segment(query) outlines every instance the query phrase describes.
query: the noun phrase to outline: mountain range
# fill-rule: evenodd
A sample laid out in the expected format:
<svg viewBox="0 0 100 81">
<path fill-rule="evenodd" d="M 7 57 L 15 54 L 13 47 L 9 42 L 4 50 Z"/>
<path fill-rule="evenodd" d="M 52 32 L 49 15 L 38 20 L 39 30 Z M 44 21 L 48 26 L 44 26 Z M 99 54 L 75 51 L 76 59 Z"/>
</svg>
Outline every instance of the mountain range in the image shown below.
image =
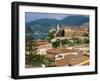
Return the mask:
<svg viewBox="0 0 100 81">
<path fill-rule="evenodd" d="M 39 31 L 44 32 L 48 32 L 49 29 L 53 27 L 56 27 L 58 23 L 60 26 L 77 26 L 84 25 L 89 26 L 89 16 L 84 16 L 80 15 L 76 16 L 78 15 L 74 16 L 68 16 L 60 20 L 47 18 L 40 19 L 28 22 L 25 23 L 26 29 L 26 31 L 28 27 L 31 27 L 33 31 Z"/>
</svg>

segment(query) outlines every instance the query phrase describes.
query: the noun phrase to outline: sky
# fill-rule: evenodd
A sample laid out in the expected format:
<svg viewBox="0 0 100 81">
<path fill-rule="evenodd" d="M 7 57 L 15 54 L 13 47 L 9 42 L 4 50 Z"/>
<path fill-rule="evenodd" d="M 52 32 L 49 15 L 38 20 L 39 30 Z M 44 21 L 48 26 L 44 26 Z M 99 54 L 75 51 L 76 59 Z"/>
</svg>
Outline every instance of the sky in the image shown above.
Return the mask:
<svg viewBox="0 0 100 81">
<path fill-rule="evenodd" d="M 64 18 L 65 17 L 70 16 L 66 14 L 61 14 L 49 13 L 39 13 L 29 12 L 25 12 L 25 21 L 28 22 L 40 19 L 47 18 L 60 20 Z"/>
</svg>

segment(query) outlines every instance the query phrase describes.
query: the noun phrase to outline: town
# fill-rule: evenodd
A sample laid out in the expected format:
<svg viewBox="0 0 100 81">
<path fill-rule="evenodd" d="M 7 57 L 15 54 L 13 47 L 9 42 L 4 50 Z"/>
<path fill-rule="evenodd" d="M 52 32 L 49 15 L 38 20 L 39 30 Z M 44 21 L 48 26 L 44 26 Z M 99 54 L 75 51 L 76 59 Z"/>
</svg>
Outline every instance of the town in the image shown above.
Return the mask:
<svg viewBox="0 0 100 81">
<path fill-rule="evenodd" d="M 32 34 L 30 38 L 26 37 L 27 38 L 26 41 L 26 46 L 25 50 L 26 48 L 25 54 L 26 52 L 26 58 L 25 56 L 26 62 L 24 63 L 26 63 L 25 67 L 27 68 L 42 67 L 57 67 L 68 66 L 66 67 L 71 66 L 82 66 L 89 65 L 89 55 L 90 57 L 89 48 L 89 28 L 86 26 L 60 26 L 59 24 L 55 27 L 51 27 L 53 28 L 49 29 L 48 34 L 47 36 L 40 39 L 35 40 L 31 38 L 32 36 Z"/>
</svg>

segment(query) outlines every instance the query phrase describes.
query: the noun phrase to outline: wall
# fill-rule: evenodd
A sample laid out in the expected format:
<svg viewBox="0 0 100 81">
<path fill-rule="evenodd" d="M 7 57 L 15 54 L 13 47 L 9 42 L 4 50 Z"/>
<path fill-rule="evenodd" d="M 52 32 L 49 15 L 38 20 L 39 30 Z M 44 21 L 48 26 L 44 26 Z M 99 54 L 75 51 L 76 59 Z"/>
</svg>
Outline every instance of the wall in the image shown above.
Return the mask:
<svg viewBox="0 0 100 81">
<path fill-rule="evenodd" d="M 10 78 L 10 69 L 11 67 L 10 68 L 11 62 L 10 64 L 11 60 L 11 5 L 10 5 L 12 1 L 15 1 L 13 0 L 1 0 L 0 3 L 0 81 L 12 81 L 14 80 Z M 99 74 L 97 75 L 91 75 L 75 76 L 69 76 L 59 77 L 47 78 L 31 79 L 26 79 L 26 81 L 34 81 L 32 80 L 37 81 L 58 81 L 56 80 L 63 81 L 61 80 L 66 81 L 80 81 L 78 80 L 85 81 L 99 81 L 100 79 L 100 72 Z M 100 10 L 100 5 L 99 7 L 100 3 L 100 0 L 20 0 L 23 1 L 37 2 L 52 3 L 66 4 L 83 5 L 89 5 L 87 6 L 91 5 L 89 6 L 95 5 L 93 6 L 98 6 L 99 8 L 98 10 Z M 97 17 L 99 18 L 98 21 L 100 21 L 100 15 Z M 98 40 L 99 42 L 100 40 L 100 36 Z M 100 11 L 97 13 L 100 14 Z M 97 44 L 100 45 L 100 42 Z M 100 64 L 99 63 L 99 67 L 100 69 Z M 100 28 L 97 29 L 100 30 Z M 100 33 L 100 32 L 98 33 L 99 35 Z M 100 57 L 100 55 L 97 56 Z M 99 25 L 98 28 L 100 25 L 100 23 Z M 99 45 L 98 48 L 100 47 Z M 100 63 L 100 58 L 99 61 Z M 99 73 L 100 71 L 99 69 Z"/>
</svg>

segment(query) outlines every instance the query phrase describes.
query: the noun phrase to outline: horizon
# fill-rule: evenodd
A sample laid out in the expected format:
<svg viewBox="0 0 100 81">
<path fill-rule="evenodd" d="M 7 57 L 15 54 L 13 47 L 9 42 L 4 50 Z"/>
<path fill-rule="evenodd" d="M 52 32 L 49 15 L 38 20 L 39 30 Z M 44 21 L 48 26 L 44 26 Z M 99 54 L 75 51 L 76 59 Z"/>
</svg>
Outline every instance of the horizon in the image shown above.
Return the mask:
<svg viewBox="0 0 100 81">
<path fill-rule="evenodd" d="M 47 19 L 45 18 L 50 19 L 52 19 L 61 20 L 66 17 L 71 16 L 76 16 L 74 15 L 79 16 L 87 16 L 85 15 L 72 14 L 61 14 L 57 13 L 59 14 L 55 13 L 45 13 L 31 12 L 25 12 L 25 22 L 29 22 L 41 19 Z"/>
<path fill-rule="evenodd" d="M 36 13 L 30 12 L 25 12 L 25 21 L 27 22 L 34 21 L 40 19 L 48 18 L 49 19 L 55 19 L 60 20 L 70 15 L 65 14 L 61 14 L 51 13 L 38 13 L 34 12 Z"/>
</svg>

